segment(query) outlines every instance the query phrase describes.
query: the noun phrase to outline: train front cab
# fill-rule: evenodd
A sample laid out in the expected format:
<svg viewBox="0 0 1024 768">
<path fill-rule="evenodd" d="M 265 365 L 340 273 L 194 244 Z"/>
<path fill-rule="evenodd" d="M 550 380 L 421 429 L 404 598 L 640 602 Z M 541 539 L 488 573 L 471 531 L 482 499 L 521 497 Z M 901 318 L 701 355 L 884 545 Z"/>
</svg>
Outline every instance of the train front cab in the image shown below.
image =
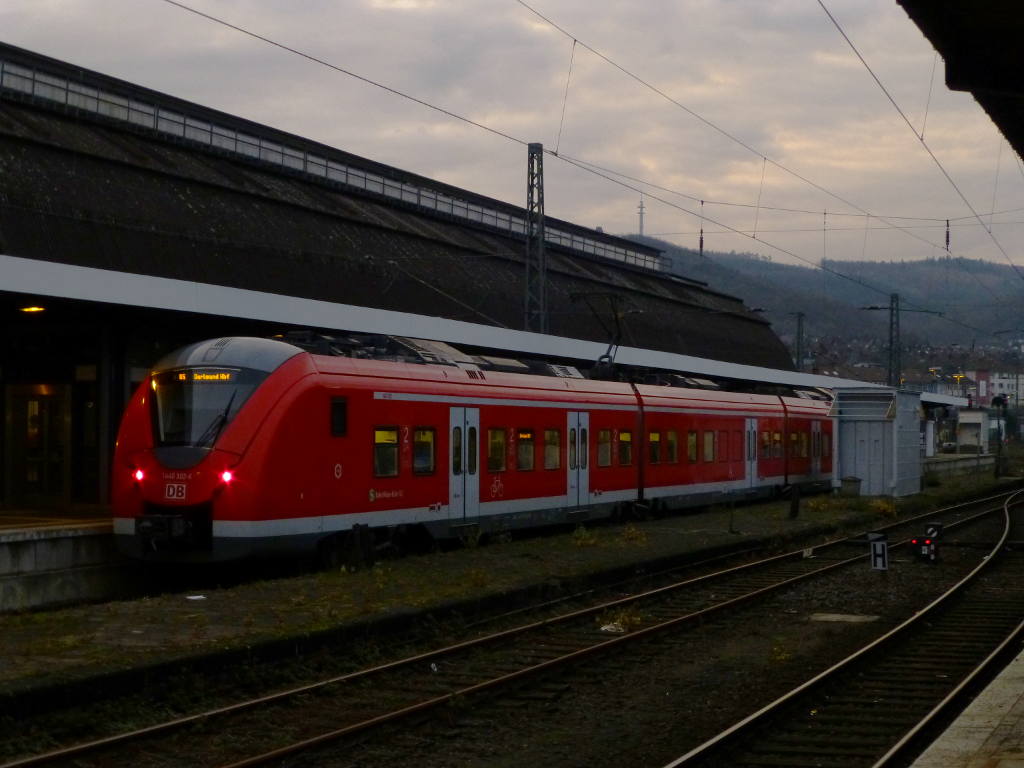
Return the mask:
<svg viewBox="0 0 1024 768">
<path fill-rule="evenodd" d="M 115 541 L 121 552 L 150 560 L 199 561 L 230 559 L 249 554 L 253 544 L 244 537 L 219 537 L 217 527 L 252 507 L 258 491 L 245 460 L 248 446 L 268 411 L 297 377 L 305 362 L 298 348 L 272 340 L 227 338 L 193 344 L 161 360 L 133 396 L 125 412 L 118 435 L 112 471 L 112 500 Z"/>
</svg>

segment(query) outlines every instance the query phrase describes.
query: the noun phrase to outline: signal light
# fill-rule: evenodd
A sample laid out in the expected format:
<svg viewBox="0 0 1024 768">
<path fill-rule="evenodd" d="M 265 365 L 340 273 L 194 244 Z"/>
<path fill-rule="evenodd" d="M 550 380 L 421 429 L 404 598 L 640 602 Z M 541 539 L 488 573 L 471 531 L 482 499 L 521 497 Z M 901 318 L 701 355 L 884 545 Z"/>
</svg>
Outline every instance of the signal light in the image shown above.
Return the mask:
<svg viewBox="0 0 1024 768">
<path fill-rule="evenodd" d="M 144 478 L 145 474 L 142 469 L 136 469 L 133 473 L 133 477 L 136 482 L 141 482 Z"/>
<path fill-rule="evenodd" d="M 910 540 L 912 545 L 916 545 L 918 544 L 918 540 L 915 538 Z"/>
<path fill-rule="evenodd" d="M 229 484 L 233 481 L 234 477 L 232 470 L 224 470 L 220 475 L 221 481 L 225 484 Z"/>
</svg>

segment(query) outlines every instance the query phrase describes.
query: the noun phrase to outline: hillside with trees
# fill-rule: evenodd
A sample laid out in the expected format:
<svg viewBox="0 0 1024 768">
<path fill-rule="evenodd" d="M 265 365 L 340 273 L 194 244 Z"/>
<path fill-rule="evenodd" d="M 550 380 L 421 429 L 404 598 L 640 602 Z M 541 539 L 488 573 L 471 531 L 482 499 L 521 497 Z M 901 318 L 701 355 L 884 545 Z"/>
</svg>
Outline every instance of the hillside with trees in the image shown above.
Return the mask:
<svg viewBox="0 0 1024 768">
<path fill-rule="evenodd" d="M 712 289 L 740 297 L 748 307 L 762 309 L 778 335 L 793 349 L 796 327 L 796 313 L 804 313 L 805 346 L 817 360 L 816 367 L 828 367 L 830 361 L 843 367 L 856 364 L 884 365 L 887 357 L 890 293 L 899 293 L 901 334 L 906 368 L 918 363 L 966 367 L 980 367 L 1017 357 L 1024 334 L 1024 275 L 1009 265 L 947 256 L 907 262 L 825 261 L 822 269 L 781 263 L 757 254 L 707 251 L 702 254 L 658 239 L 636 237 L 632 238 L 662 250 L 677 274 L 707 283 Z M 881 307 L 880 311 L 867 310 L 862 307 Z"/>
</svg>

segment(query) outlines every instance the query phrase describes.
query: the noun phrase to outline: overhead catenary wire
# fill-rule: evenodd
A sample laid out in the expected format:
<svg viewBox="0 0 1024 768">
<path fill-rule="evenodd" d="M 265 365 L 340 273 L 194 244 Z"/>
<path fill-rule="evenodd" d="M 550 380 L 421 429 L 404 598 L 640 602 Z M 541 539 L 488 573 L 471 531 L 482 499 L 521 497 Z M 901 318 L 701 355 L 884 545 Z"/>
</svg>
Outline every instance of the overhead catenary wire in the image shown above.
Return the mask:
<svg viewBox="0 0 1024 768">
<path fill-rule="evenodd" d="M 817 0 L 820 6 L 876 83 L 904 121 L 918 139 L 922 146 L 973 216 L 984 226 L 981 217 L 931 149 L 922 136 L 918 134 L 904 112 L 872 69 L 839 23 L 826 6 L 822 0 Z M 986 228 L 989 237 L 1020 279 L 1024 281 L 1024 273 L 1012 260 L 1002 245 L 995 237 L 990 229 Z"/>
<path fill-rule="evenodd" d="M 582 168 L 587 168 L 605 177 L 613 176 L 646 186 L 653 189 L 669 193 L 697 203 L 698 198 L 654 183 L 649 181 L 577 158 L 568 156 L 563 153 L 557 157 L 564 161 L 569 161 Z M 911 228 L 903 228 L 891 223 L 887 218 L 875 216 L 876 219 L 886 223 L 886 229 L 897 231 L 906 231 L 908 235 L 932 247 L 936 247 L 936 244 L 910 231 Z M 969 273 L 979 286 L 999 301 L 1003 300 L 988 286 L 981 282 L 976 275 Z M 730 228 L 730 232 L 737 234 L 747 234 L 735 228 Z M 819 211 L 798 211 L 802 213 L 811 213 L 818 215 Z M 753 207 L 748 204 L 737 204 L 737 207 Z M 638 188 L 626 184 L 627 188 L 638 190 Z M 944 221 L 940 219 L 922 219 L 929 221 Z M 657 200 L 662 201 L 661 197 L 653 196 Z M 868 212 L 864 211 L 861 215 L 868 216 Z M 965 221 L 971 217 L 962 217 Z M 714 200 L 707 203 L 713 204 Z M 904 220 L 916 220 L 908 218 Z M 837 215 L 833 211 L 833 216 Z"/>
<path fill-rule="evenodd" d="M 422 99 L 272 39 L 191 7 L 177 0 L 159 0 L 165 3 L 302 58 L 380 89 L 461 122 L 523 146 L 529 144 L 525 140 Z M 823 263 L 819 264 L 793 251 L 760 239 L 759 242 L 784 254 L 867 289 L 882 294 L 888 294 L 893 291 L 879 287 L 832 269 Z M 544 150 L 549 154 L 580 169 L 639 193 L 644 191 L 598 170 L 599 166 L 589 166 L 586 162 Z M 866 211 L 769 159 L 761 153 L 755 153 L 766 161 L 866 215 Z M 648 192 L 648 197 L 669 206 L 693 215 L 697 214 L 677 204 Z M 652 86 L 595 51 L 584 43 L 578 43 L 648 87 Z M 704 216 L 706 220 L 738 235 L 740 231 L 712 218 Z M 984 332 L 965 323 L 943 316 L 948 321 L 980 333 Z M 679 106 L 720 132 L 720 128 L 674 101 Z M 536 13 L 521 0 L 516 1 Z M 881 221 L 886 220 L 876 214 L 875 218 Z M 565 34 L 564 30 L 552 24 Z"/>
<path fill-rule="evenodd" d="M 756 239 L 757 227 L 760 210 L 761 197 L 763 191 L 766 166 L 766 158 L 762 157 L 762 169 L 760 182 L 755 210 L 755 216 L 752 237 Z"/>
<path fill-rule="evenodd" d="M 930 78 L 928 91 L 919 139 L 923 140 L 928 117 L 934 84 L 935 75 L 939 58 L 938 52 L 936 50 L 933 60 L 933 64 Z"/>
<path fill-rule="evenodd" d="M 572 45 L 569 64 L 564 93 L 558 132 L 554 154 L 557 155 L 559 150 L 563 129 L 570 84 L 577 41 L 574 39 Z"/>
<path fill-rule="evenodd" d="M 836 226 L 832 223 L 829 227 L 829 232 L 888 232 L 898 230 L 932 229 L 941 231 L 973 228 L 986 225 L 973 222 L 958 224 L 951 223 L 948 228 L 945 223 L 939 223 L 915 226 L 909 225 L 896 227 L 892 226 L 873 226 L 869 224 L 871 217 L 865 217 L 865 226 Z M 821 226 L 791 227 L 772 227 L 768 228 L 759 225 L 757 232 L 766 233 L 798 233 L 820 232 Z M 651 237 L 687 236 L 697 234 L 697 231 L 682 230 L 649 233 Z M 995 226 L 1004 225 L 1024 225 L 1024 220 L 1013 220 L 1015 221 L 996 222 Z M 946 249 L 944 245 L 937 243 L 932 243 L 933 248 Z M 744 234 L 752 234 L 752 230 L 738 229 Z M 708 234 L 721 234 L 724 232 L 708 231 Z M 835 217 L 834 213 L 829 210 L 829 217 Z"/>
<path fill-rule="evenodd" d="M 758 242 L 791 257 L 803 262 L 820 271 L 850 282 L 881 295 L 889 296 L 896 291 L 881 287 L 831 268 L 823 260 L 819 263 L 783 247 L 761 239 Z M 733 234 L 745 234 L 729 225 L 705 215 L 687 209 L 675 203 L 647 192 L 648 198 L 698 217 L 714 224 Z M 909 308 L 936 314 L 946 321 L 980 334 L 987 334 L 985 330 L 927 308 L 921 307 L 910 302 L 906 302 Z M 604 176 L 607 180 L 637 192 L 641 190 L 613 177 Z M 601 172 L 582 166 L 577 166 L 582 169 L 601 176 Z M 576 166 L 575 161 L 568 159 L 563 156 L 562 160 Z"/>
<path fill-rule="evenodd" d="M 275 47 L 365 83 L 449 117 L 516 143 L 526 146 L 529 142 L 421 99 L 357 73 L 257 33 L 201 11 L 176 0 L 160 0 L 160 1 Z"/>
<path fill-rule="evenodd" d="M 764 158 L 774 166 L 804 183 L 858 211 L 863 215 L 869 215 L 868 211 L 795 171 L 774 160 L 767 159 L 766 155 L 687 106 L 586 43 L 540 12 L 523 0 L 514 0 L 520 5 L 565 36 L 570 38 L 605 62 L 717 132 L 750 152 Z M 979 281 L 979 286 L 998 299 L 997 294 L 988 286 Z M 930 246 L 936 245 L 911 232 L 906 233 Z M 871 214 L 878 220 L 888 224 L 888 217 L 875 214 Z M 1009 263 L 1016 269 L 1007 254 L 1003 251 Z M 1002 246 L 996 241 L 997 246 L 1002 250 Z M 968 204 L 969 210 L 974 211 Z"/>
<path fill-rule="evenodd" d="M 880 221 L 885 222 L 891 217 L 870 212 L 790 168 L 770 158 L 764 153 L 671 96 L 664 91 L 583 41 L 560 25 L 534 8 L 524 0 L 514 0 L 521 6 L 556 30 L 628 77 L 688 114 L 716 132 L 775 167 L 805 184 L 857 211 L 864 216 L 870 215 Z M 729 203 L 721 203 L 739 207 L 753 207 L 749 204 Z M 697 196 L 684 195 L 696 201 Z M 717 202 L 703 198 L 711 205 Z M 813 213 L 801 209 L 800 213 Z"/>
<path fill-rule="evenodd" d="M 346 75 L 442 114 L 498 136 L 525 146 L 528 142 L 498 129 L 454 112 L 312 55 L 192 7 L 176 0 L 160 0 L 163 2 L 245 35 Z M 750 151 L 760 155 L 765 163 L 769 162 L 780 169 L 866 215 L 868 212 L 853 204 L 797 173 L 768 158 L 723 129 L 717 126 L 611 60 L 588 45 L 583 43 L 521 0 L 516 1 L 573 40 L 573 56 L 577 43 L 639 82 L 655 91 L 692 115 Z M 885 222 L 888 217 L 875 216 L 879 220 Z M 566 96 L 569 84 L 567 79 Z M 565 106 L 563 102 L 563 116 Z M 991 292 L 990 288 L 983 286 Z"/>
<path fill-rule="evenodd" d="M 992 200 L 989 217 L 988 230 L 991 234 L 994 213 L 996 202 L 998 189 L 1003 143 L 1001 137 L 998 143 L 997 159 L 994 177 Z"/>
</svg>

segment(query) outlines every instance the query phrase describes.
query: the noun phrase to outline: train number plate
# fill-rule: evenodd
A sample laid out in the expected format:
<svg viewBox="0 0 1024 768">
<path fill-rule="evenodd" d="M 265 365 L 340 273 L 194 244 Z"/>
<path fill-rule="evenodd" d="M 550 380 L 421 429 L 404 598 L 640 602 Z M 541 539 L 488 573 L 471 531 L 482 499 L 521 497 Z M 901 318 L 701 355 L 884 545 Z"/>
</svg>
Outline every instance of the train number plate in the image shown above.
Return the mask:
<svg viewBox="0 0 1024 768">
<path fill-rule="evenodd" d="M 167 483 L 165 486 L 165 499 L 170 500 L 176 500 L 181 501 L 186 499 L 186 483 Z"/>
</svg>

